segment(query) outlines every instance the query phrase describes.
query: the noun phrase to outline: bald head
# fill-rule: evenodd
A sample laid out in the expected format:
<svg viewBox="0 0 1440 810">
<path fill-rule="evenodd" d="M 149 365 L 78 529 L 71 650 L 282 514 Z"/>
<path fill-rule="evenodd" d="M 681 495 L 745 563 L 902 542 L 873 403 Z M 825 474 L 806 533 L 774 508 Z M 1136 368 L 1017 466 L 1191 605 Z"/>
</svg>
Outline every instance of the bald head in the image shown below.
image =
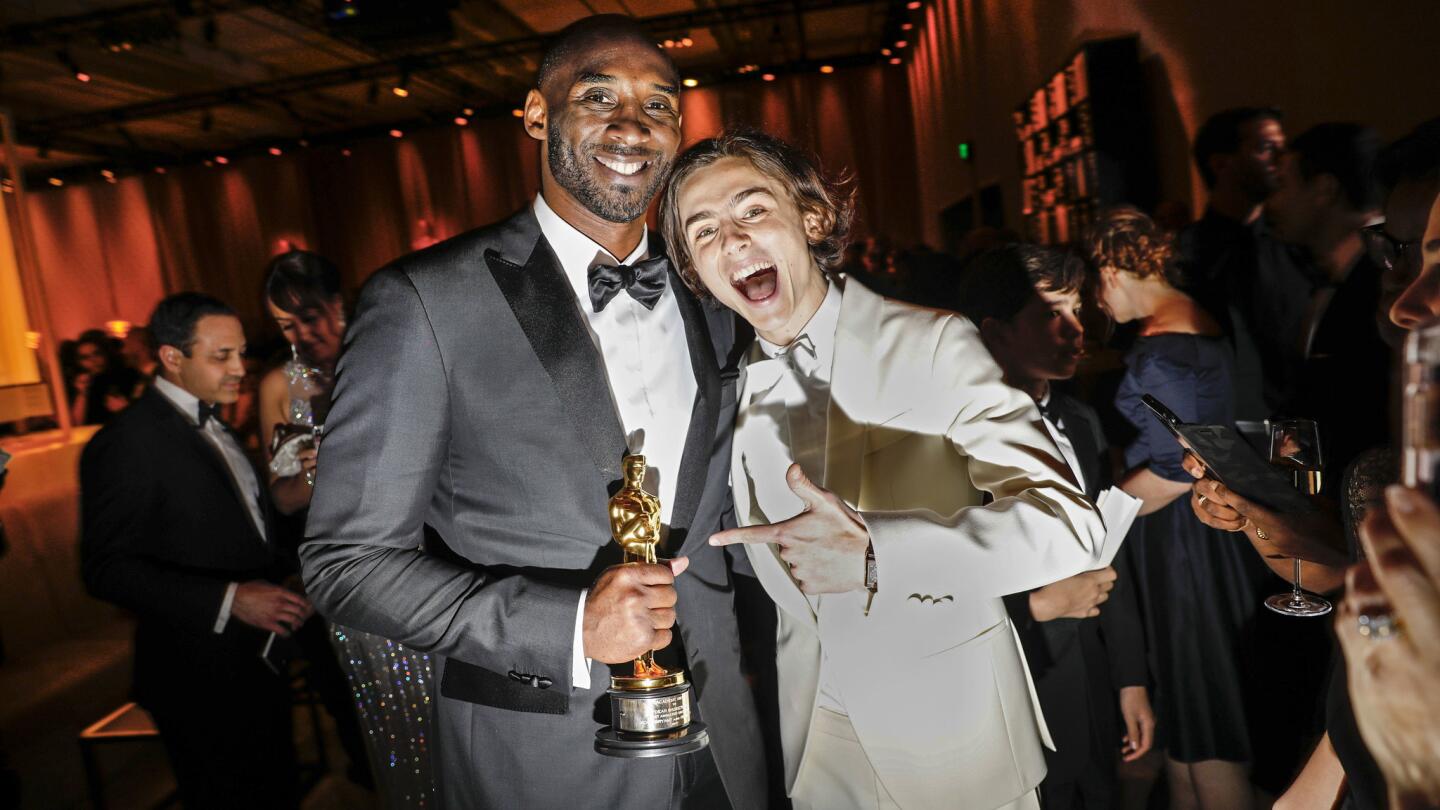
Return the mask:
<svg viewBox="0 0 1440 810">
<path fill-rule="evenodd" d="M 673 83 L 678 85 L 679 74 L 670 58 L 638 24 L 632 17 L 616 14 L 604 14 L 583 18 L 569 25 L 556 34 L 544 51 L 536 78 L 536 88 L 549 97 L 556 87 L 568 87 L 584 69 L 585 57 L 600 51 L 620 46 L 632 46 L 659 55 L 669 67 Z"/>
</svg>

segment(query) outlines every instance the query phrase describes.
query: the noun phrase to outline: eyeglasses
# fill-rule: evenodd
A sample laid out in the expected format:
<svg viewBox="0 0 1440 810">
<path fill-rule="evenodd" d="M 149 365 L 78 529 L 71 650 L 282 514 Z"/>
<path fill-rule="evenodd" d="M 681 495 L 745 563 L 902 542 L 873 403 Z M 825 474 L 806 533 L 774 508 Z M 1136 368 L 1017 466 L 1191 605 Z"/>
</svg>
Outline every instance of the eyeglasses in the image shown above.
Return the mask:
<svg viewBox="0 0 1440 810">
<path fill-rule="evenodd" d="M 1386 270 L 1393 269 L 1404 261 L 1407 255 L 1414 256 L 1421 239 L 1402 241 L 1385 231 L 1385 223 L 1377 223 L 1372 225 L 1361 227 L 1360 232 L 1370 258 Z"/>
</svg>

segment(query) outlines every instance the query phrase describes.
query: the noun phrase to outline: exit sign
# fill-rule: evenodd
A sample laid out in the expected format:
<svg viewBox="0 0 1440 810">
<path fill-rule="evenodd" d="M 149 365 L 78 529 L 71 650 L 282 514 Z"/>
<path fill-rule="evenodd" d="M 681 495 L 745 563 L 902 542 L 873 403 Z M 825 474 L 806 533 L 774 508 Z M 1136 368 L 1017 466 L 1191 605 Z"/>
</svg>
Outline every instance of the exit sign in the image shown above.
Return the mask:
<svg viewBox="0 0 1440 810">
<path fill-rule="evenodd" d="M 971 159 L 972 155 L 972 150 L 970 142 L 962 142 L 958 144 L 958 152 L 960 160 L 967 161 Z"/>
</svg>

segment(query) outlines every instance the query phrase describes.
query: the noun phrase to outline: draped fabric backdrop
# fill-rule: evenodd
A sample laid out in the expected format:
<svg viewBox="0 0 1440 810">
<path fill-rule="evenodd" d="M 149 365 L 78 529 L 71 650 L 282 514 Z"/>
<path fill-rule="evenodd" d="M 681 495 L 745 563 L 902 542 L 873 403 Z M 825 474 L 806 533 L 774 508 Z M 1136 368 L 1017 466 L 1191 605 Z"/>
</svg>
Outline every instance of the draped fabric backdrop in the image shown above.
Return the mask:
<svg viewBox="0 0 1440 810">
<path fill-rule="evenodd" d="M 36 192 L 27 197 L 53 327 L 61 340 L 115 318 L 143 324 L 158 299 L 171 292 L 192 288 L 217 295 L 243 315 L 253 340 L 270 329 L 260 298 L 263 270 L 270 257 L 293 246 L 318 252 L 338 263 L 348 288 L 357 288 L 371 272 L 397 257 L 469 229 L 500 220 L 529 202 L 538 189 L 540 150 L 515 118 L 475 121 L 469 127 L 442 127 L 354 144 L 348 158 L 337 145 L 238 159 L 225 166 L 192 167 Z M 904 245 L 919 239 L 914 147 L 905 70 L 881 66 L 686 90 L 682 99 L 686 145 L 733 125 L 749 123 L 818 152 L 829 170 L 853 172 L 858 183 L 860 215 L 856 235 L 883 234 Z"/>
</svg>

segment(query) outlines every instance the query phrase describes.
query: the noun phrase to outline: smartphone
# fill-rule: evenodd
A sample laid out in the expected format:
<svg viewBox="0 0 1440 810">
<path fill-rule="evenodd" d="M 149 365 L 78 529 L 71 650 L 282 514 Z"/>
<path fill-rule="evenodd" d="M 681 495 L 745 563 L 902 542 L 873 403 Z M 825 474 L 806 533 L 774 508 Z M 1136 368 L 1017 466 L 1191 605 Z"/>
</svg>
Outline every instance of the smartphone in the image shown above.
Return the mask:
<svg viewBox="0 0 1440 810">
<path fill-rule="evenodd" d="M 1316 505 L 1294 488 L 1290 480 L 1264 458 L 1237 432 L 1228 426 L 1187 424 L 1157 398 L 1147 394 L 1141 400 L 1183 449 L 1195 456 L 1206 467 L 1207 475 L 1244 497 L 1272 511 L 1284 514 L 1302 514 L 1314 511 Z"/>
</svg>

